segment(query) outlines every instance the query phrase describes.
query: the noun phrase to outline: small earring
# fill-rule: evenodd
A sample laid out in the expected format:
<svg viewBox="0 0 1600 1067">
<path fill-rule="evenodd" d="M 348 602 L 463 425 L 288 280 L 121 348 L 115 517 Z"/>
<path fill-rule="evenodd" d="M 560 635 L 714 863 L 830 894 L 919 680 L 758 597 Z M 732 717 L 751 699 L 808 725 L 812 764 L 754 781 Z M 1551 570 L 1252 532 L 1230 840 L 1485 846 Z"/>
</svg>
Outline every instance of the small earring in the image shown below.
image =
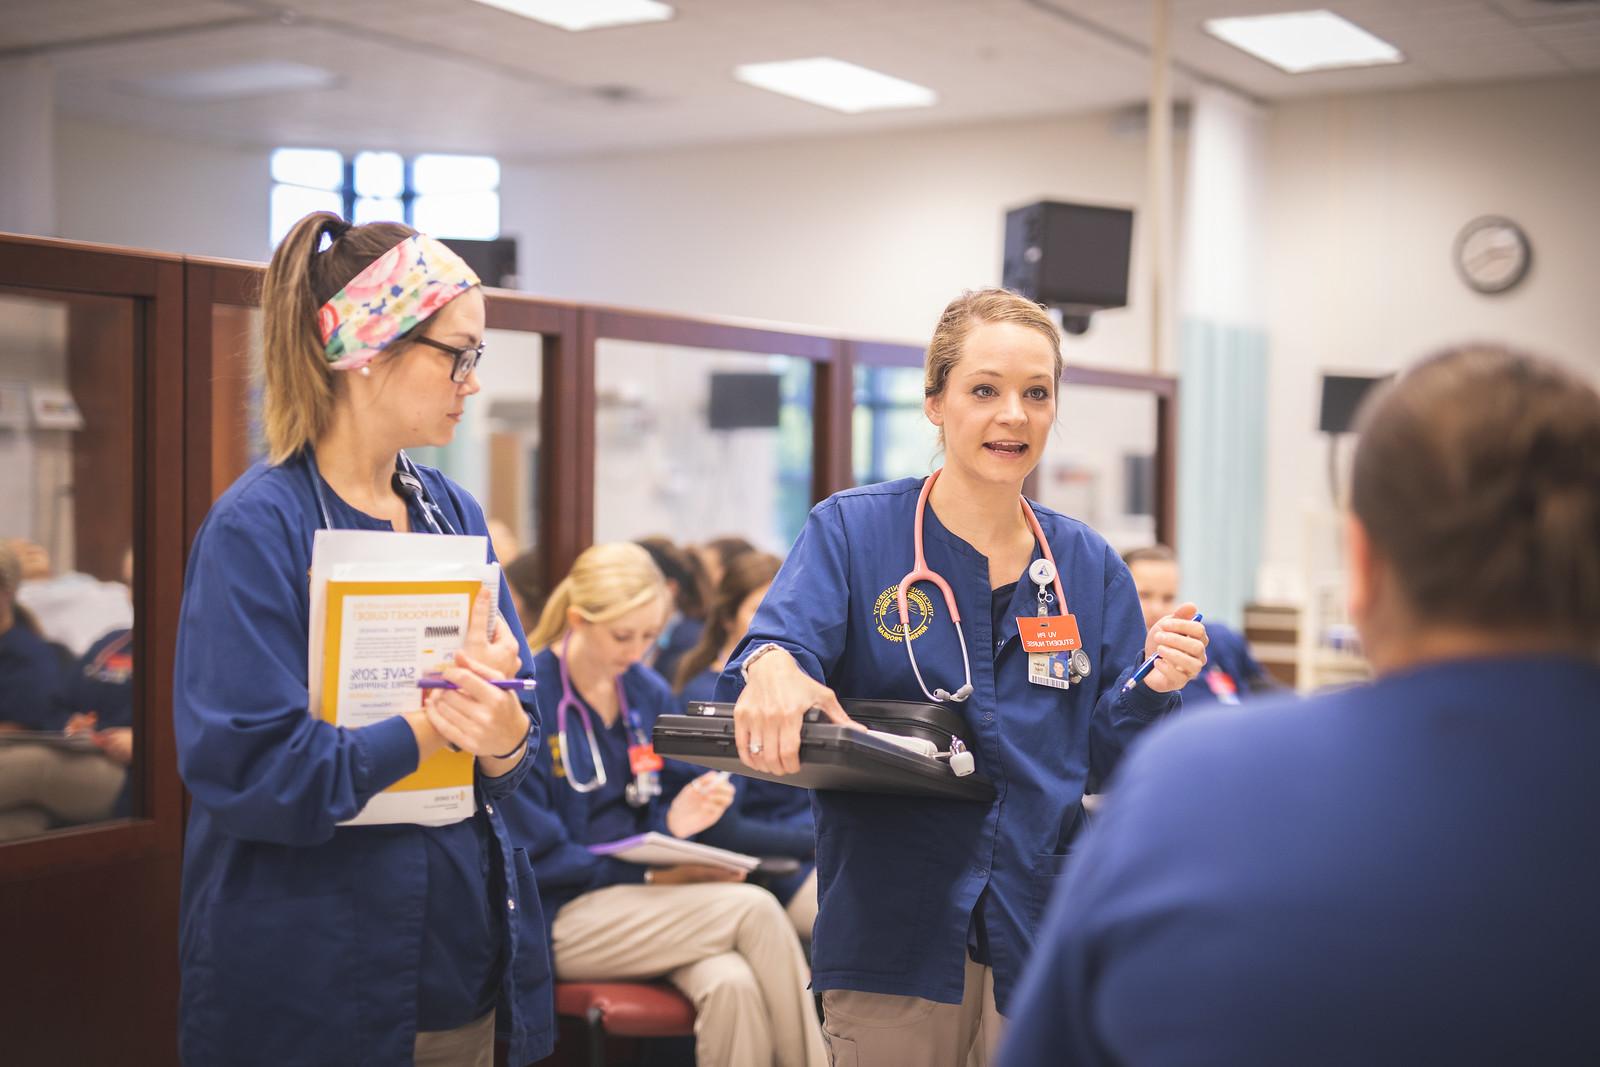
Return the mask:
<svg viewBox="0 0 1600 1067">
<path fill-rule="evenodd" d="M 361 366 L 360 371 L 361 375 L 365 377 L 370 377 L 371 371 L 370 366 Z"/>
</svg>

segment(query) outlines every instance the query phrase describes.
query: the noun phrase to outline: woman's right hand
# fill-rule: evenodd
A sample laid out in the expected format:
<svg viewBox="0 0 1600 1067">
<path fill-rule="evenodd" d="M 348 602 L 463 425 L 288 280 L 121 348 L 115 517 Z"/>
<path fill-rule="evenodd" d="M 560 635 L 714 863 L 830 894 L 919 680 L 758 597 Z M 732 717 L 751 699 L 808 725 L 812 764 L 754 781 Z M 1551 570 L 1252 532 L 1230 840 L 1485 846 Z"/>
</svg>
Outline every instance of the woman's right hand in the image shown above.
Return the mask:
<svg viewBox="0 0 1600 1067">
<path fill-rule="evenodd" d="M 666 824 L 670 833 L 679 838 L 689 838 L 712 826 L 721 818 L 735 797 L 735 790 L 727 775 L 717 772 L 708 772 L 697 777 L 674 798 L 666 814 Z"/>
<path fill-rule="evenodd" d="M 820 709 L 834 723 L 861 729 L 845 712 L 833 691 L 805 674 L 786 650 L 775 649 L 760 656 L 745 674 L 747 683 L 736 703 L 734 713 L 737 750 L 742 762 L 757 770 L 776 775 L 795 774 L 801 769 L 799 755 L 804 714 L 813 707 Z"/>
<path fill-rule="evenodd" d="M 652 885 L 676 885 L 698 883 L 725 882 L 741 882 L 745 880 L 745 872 L 717 866 L 694 864 L 685 864 L 653 869 L 648 883 Z"/>
</svg>

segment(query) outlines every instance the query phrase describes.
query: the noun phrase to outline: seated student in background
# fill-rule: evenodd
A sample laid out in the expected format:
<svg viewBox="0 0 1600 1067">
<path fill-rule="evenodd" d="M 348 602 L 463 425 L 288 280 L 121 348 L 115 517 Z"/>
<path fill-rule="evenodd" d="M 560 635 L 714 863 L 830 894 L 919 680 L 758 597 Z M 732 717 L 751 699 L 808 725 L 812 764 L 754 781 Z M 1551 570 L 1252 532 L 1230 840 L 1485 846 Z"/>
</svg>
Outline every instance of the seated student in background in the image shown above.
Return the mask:
<svg viewBox="0 0 1600 1067">
<path fill-rule="evenodd" d="M 133 634 L 131 629 L 116 630 L 97 641 L 71 671 L 66 672 L 57 699 L 57 716 L 62 734 L 83 736 L 90 744 L 79 750 L 43 745 L 14 745 L 0 748 L 0 841 L 35 834 L 57 827 L 78 825 L 129 816 L 132 808 L 129 769 L 133 760 Z"/>
<path fill-rule="evenodd" d="M 1207 649 L 1208 663 L 1199 676 L 1181 690 L 1185 706 L 1190 708 L 1207 703 L 1238 704 L 1243 696 L 1280 688 L 1253 657 L 1243 636 L 1220 622 L 1207 618 L 1207 629 L 1211 642 Z M 1180 572 L 1176 556 L 1168 546 L 1158 544 L 1129 551 L 1123 554 L 1137 589 L 1147 626 L 1174 610 L 1179 602 Z"/>
<path fill-rule="evenodd" d="M 692 548 L 705 575 L 708 590 L 716 590 L 720 584 L 723 575 L 734 558 L 747 552 L 755 551 L 755 547 L 745 538 L 727 534 Z"/>
<path fill-rule="evenodd" d="M 809 942 L 816 917 L 815 834 L 809 791 L 740 775 L 732 778 L 737 794 L 727 813 L 697 838 L 704 843 L 759 856 L 782 856 L 804 861 L 796 873 L 773 880 L 770 887 L 783 903 L 800 937 Z M 681 660 L 676 685 L 683 702 L 712 700 L 717 678 L 748 626 L 782 563 L 775 555 L 753 551 L 733 558 L 717 589 L 701 641 Z"/>
<path fill-rule="evenodd" d="M 698 642 L 703 631 L 710 587 L 696 555 L 677 546 L 665 537 L 655 536 L 641 539 L 636 542 L 648 552 L 665 579 L 670 593 L 671 612 L 661 630 L 656 644 L 646 655 L 645 662 L 666 680 L 676 677 L 679 660 Z"/>
<path fill-rule="evenodd" d="M 0 544 L 0 731 L 42 731 L 59 730 L 65 721 L 58 708 L 59 693 L 64 681 L 62 655 L 39 633 L 32 617 L 16 600 L 24 569 L 19 554 L 11 544 Z"/>
<path fill-rule="evenodd" d="M 519 619 L 536 620 L 542 612 L 545 596 L 542 580 L 542 569 L 537 550 L 530 549 L 504 563 L 503 572 L 511 597 Z"/>
<path fill-rule="evenodd" d="M 1007 1064 L 1530 1064 L 1594 1062 L 1600 1034 L 1600 777 L 1600 397 L 1589 383 L 1549 363 L 1499 350 L 1471 347 L 1422 361 L 1371 401 L 1361 416 L 1346 540 L 1351 612 L 1378 680 L 1298 704 L 1291 715 L 1258 707 L 1181 718 L 1131 755 L 1055 902 L 1020 994 L 1002 1059 Z"/>
<path fill-rule="evenodd" d="M 729 806 L 734 788 L 715 772 L 698 776 L 673 797 L 660 794 L 660 764 L 648 747 L 655 717 L 678 708 L 667 684 L 639 661 L 656 640 L 670 608 L 668 586 L 647 552 L 636 544 L 614 543 L 587 548 L 551 595 L 530 641 L 542 704 L 555 714 L 555 728 L 521 791 L 502 805 L 514 840 L 527 851 L 536 871 L 558 979 L 572 981 L 667 979 L 695 1003 L 697 1059 L 703 1065 L 821 1065 L 824 1056 L 803 954 L 781 906 L 767 891 L 741 883 L 742 873 L 697 864 L 655 869 L 592 854 L 586 847 L 653 831 L 688 839 L 715 823 Z"/>
</svg>

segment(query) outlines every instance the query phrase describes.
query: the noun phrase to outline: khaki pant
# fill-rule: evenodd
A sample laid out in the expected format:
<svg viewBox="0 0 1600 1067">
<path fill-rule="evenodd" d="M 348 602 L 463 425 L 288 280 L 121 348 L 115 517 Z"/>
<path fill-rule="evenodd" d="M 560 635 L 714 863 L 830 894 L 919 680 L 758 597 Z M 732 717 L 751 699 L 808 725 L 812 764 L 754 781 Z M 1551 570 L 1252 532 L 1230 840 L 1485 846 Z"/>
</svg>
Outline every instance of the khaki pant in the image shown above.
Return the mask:
<svg viewBox="0 0 1600 1067">
<path fill-rule="evenodd" d="M 813 931 L 818 912 L 817 871 L 813 870 L 791 898 L 785 909 L 799 937 L 808 944 L 812 939 Z"/>
<path fill-rule="evenodd" d="M 943 1004 L 917 997 L 889 995 L 847 990 L 823 991 L 824 1029 L 832 1067 L 984 1067 L 993 1060 L 1004 1022 L 995 1006 L 992 968 L 967 960 L 963 1001 L 959 1004 Z"/>
<path fill-rule="evenodd" d="M 495 1012 L 492 1010 L 481 1018 L 454 1030 L 418 1032 L 414 1047 L 414 1067 L 493 1067 L 495 1040 Z"/>
<path fill-rule="evenodd" d="M 791 922 L 775 897 L 763 889 L 743 884 L 706 883 L 680 886 L 623 885 L 586 893 L 562 907 L 554 919 L 552 952 L 557 978 L 566 981 L 621 981 L 666 978 L 695 1004 L 697 1062 L 703 1067 L 820 1067 L 827 1062 L 808 984 L 809 974 Z"/>
<path fill-rule="evenodd" d="M 108 819 L 128 774 L 125 767 L 96 750 L 83 752 L 36 744 L 11 744 L 0 748 L 0 841 L 44 832 L 53 820 L 72 825 Z"/>
</svg>

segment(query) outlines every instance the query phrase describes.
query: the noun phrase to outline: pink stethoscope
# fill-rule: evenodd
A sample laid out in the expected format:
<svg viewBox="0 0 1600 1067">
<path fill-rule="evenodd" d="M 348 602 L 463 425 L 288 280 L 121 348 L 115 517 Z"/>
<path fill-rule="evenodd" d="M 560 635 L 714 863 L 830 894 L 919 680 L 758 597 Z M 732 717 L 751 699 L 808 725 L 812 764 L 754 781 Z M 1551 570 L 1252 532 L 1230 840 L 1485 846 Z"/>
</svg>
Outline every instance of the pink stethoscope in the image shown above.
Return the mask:
<svg viewBox="0 0 1600 1067">
<path fill-rule="evenodd" d="M 577 699 L 566 663 L 571 636 L 570 630 L 564 638 L 557 659 L 562 692 L 556 710 L 559 759 L 569 785 L 578 793 L 587 793 L 605 785 L 607 780 L 604 764 L 587 706 Z M 569 706 L 577 710 L 588 738 L 594 777 L 587 784 L 580 784 L 573 772 L 569 757 L 566 716 Z M 652 771 L 640 771 L 625 789 L 625 798 L 631 806 L 642 807 L 661 792 L 658 775 Z M 620 675 L 615 682 L 621 718 L 637 744 L 648 744 L 648 739 L 627 700 Z"/>
<path fill-rule="evenodd" d="M 932 473 L 923 484 L 917 501 L 914 524 L 914 561 L 912 570 L 901 579 L 897 587 L 896 596 L 901 632 L 912 670 L 923 693 L 933 702 L 964 701 L 973 693 L 970 660 L 956 600 L 948 583 L 926 563 L 923 544 L 923 529 L 926 506 L 932 488 L 943 469 Z M 931 581 L 941 592 L 956 629 L 963 659 L 964 683 L 954 694 L 938 687 L 930 692 L 920 672 L 912 646 L 908 593 L 916 581 Z M 1066 611 L 1066 600 L 1050 546 L 1028 501 L 1019 494 L 1020 505 L 1024 516 L 1041 549 L 1044 561 L 1048 561 L 1050 576 L 1044 581 L 1053 581 L 1057 601 Z M 1047 595 L 1041 590 L 1041 599 Z"/>
</svg>

